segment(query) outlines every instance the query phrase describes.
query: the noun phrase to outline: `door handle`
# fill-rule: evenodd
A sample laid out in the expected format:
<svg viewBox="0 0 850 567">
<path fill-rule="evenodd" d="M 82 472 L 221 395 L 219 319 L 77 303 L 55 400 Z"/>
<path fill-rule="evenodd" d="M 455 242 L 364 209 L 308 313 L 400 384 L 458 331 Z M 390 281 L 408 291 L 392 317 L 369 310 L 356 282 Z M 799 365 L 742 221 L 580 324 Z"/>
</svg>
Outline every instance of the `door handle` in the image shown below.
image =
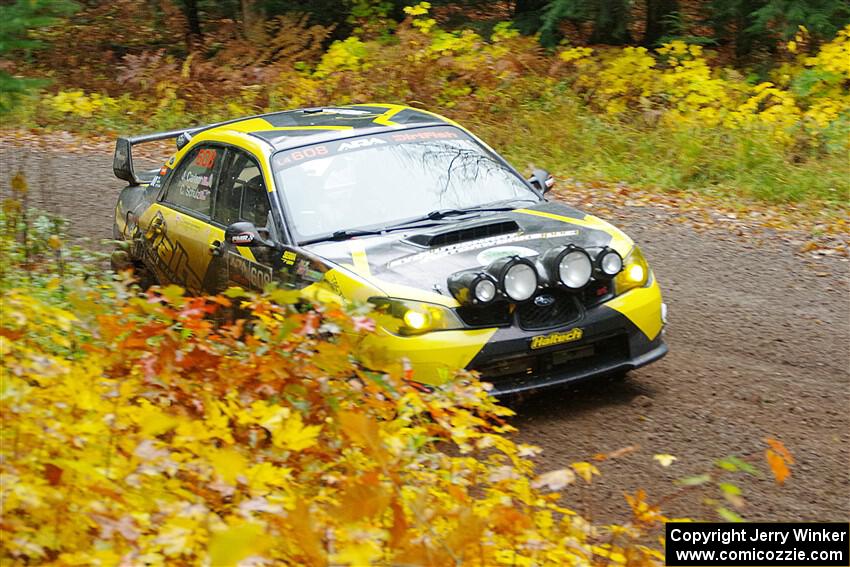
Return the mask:
<svg viewBox="0 0 850 567">
<path fill-rule="evenodd" d="M 209 245 L 209 250 L 212 256 L 220 256 L 222 251 L 221 246 L 222 248 L 222 244 L 220 241 L 216 240 Z"/>
</svg>

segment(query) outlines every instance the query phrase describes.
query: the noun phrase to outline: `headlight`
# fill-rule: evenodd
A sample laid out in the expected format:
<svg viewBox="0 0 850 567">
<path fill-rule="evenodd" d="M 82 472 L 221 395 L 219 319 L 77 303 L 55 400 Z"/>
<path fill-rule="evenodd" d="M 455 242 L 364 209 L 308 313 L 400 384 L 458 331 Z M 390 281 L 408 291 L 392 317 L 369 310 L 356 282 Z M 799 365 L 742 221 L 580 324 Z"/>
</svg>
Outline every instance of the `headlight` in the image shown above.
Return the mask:
<svg viewBox="0 0 850 567">
<path fill-rule="evenodd" d="M 623 269 L 623 261 L 620 255 L 615 250 L 608 248 L 604 248 L 596 257 L 596 265 L 597 277 L 610 278 L 618 274 Z"/>
<path fill-rule="evenodd" d="M 624 266 L 622 270 L 614 279 L 616 292 L 618 295 L 635 288 L 643 287 L 647 284 L 649 276 L 649 268 L 647 262 L 638 246 L 634 246 L 623 262 Z"/>
<path fill-rule="evenodd" d="M 482 303 L 486 303 L 494 299 L 497 291 L 495 283 L 490 278 L 482 278 L 477 280 L 472 288 L 473 295 L 478 302 Z"/>
<path fill-rule="evenodd" d="M 377 297 L 368 299 L 375 306 L 374 315 L 376 320 L 383 328 L 392 333 L 403 336 L 415 335 L 433 331 L 463 328 L 463 325 L 451 309 L 435 304 L 410 300 Z"/>
<path fill-rule="evenodd" d="M 509 264 L 504 270 L 502 278 L 502 284 L 505 294 L 512 300 L 518 302 L 526 301 L 535 293 L 538 282 L 536 270 L 529 262 L 520 260 Z"/>
<path fill-rule="evenodd" d="M 558 272 L 560 281 L 567 287 L 573 289 L 578 289 L 583 287 L 589 282 L 592 272 L 592 264 L 588 255 L 585 251 L 577 249 L 569 251 L 562 256 L 558 264 Z"/>
<path fill-rule="evenodd" d="M 495 278 L 490 274 L 483 272 L 467 272 L 450 276 L 448 282 L 449 290 L 458 301 L 462 304 L 485 304 L 491 302 L 497 296 L 497 283 Z"/>
<path fill-rule="evenodd" d="M 554 284 L 560 284 L 572 290 L 577 290 L 586 286 L 592 276 L 593 266 L 590 257 L 586 251 L 573 245 L 548 250 L 544 255 L 542 261 L 549 275 L 550 282 Z"/>
</svg>

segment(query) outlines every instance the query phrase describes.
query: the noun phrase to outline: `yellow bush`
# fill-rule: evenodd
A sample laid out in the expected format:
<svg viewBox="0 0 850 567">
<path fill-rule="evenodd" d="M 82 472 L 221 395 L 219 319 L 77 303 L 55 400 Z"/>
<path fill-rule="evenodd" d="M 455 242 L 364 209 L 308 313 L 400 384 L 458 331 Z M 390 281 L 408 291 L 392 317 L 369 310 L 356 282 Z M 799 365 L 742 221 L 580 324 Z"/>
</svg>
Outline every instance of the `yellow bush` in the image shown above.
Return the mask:
<svg viewBox="0 0 850 567">
<path fill-rule="evenodd" d="M 343 41 L 336 41 L 329 47 L 327 52 L 323 55 L 314 73 L 315 77 L 322 78 L 327 76 L 334 72 L 343 70 L 358 72 L 363 71 L 369 68 L 369 64 L 366 60 L 367 56 L 367 52 L 365 44 L 356 36 L 352 36 Z"/>
<path fill-rule="evenodd" d="M 661 125 L 667 128 L 719 128 L 750 131 L 784 147 L 821 147 L 824 143 L 850 145 L 845 134 L 850 122 L 850 25 L 815 53 L 807 53 L 805 29 L 787 47 L 787 60 L 776 68 L 767 81 L 752 85 L 741 72 L 713 64 L 711 51 L 674 40 L 653 51 L 642 47 L 604 48 L 573 47 L 562 50 L 555 61 L 544 56 L 534 38 L 523 37 L 505 21 L 496 26 L 488 40 L 472 30 L 443 30 L 431 16 L 428 1 L 404 8 L 409 19 L 394 29 L 395 43 L 353 36 L 334 43 L 313 63 L 298 60 L 297 53 L 289 58 L 296 63 L 269 65 L 269 81 L 245 84 L 223 78 L 229 76 L 224 62 L 189 57 L 181 63 L 161 54 L 133 59 L 133 75 L 146 95 L 118 99 L 80 90 L 61 91 L 44 99 L 49 110 L 64 118 L 103 118 L 117 120 L 123 113 L 138 114 L 144 109 L 151 122 L 171 127 L 199 118 L 220 117 L 315 104 L 383 101 L 402 102 L 414 100 L 426 106 L 449 108 L 460 118 L 508 112 L 567 96 L 580 98 L 592 111 L 619 121 Z M 219 77 L 215 80 L 201 80 L 207 76 Z"/>
<path fill-rule="evenodd" d="M 0 331 L 3 380 L 0 395 L 0 466 L 4 537 L 0 546 L 0 562 L 26 564 L 52 562 L 65 565 L 172 564 L 233 565 L 241 561 L 306 565 L 443 564 L 487 565 L 578 564 L 609 560 L 615 564 L 659 564 L 660 551 L 640 545 L 641 538 L 659 530 L 663 515 L 636 518 L 633 526 L 595 527 L 559 504 L 557 491 L 574 482 L 590 483 L 597 470 L 586 462 L 536 477 L 529 456 L 538 449 L 515 444 L 502 434 L 513 429 L 502 420 L 511 412 L 494 404 L 474 378 L 466 377 L 428 394 L 406 381 L 400 363 L 390 361 L 385 372 L 366 371 L 350 354 L 359 342 L 368 315 L 346 313 L 330 307 L 298 313 L 284 305 L 295 296 L 278 291 L 260 298 L 235 289 L 225 298 L 186 298 L 175 286 L 138 298 L 116 282 L 90 286 L 79 280 L 51 300 L 39 299 L 24 286 L 3 290 L 4 319 Z M 252 323 L 216 324 L 215 311 L 236 301 L 252 313 Z"/>
<path fill-rule="evenodd" d="M 795 142 L 803 127 L 814 137 L 850 113 L 850 94 L 845 83 L 850 76 L 850 25 L 831 42 L 822 46 L 815 56 L 800 56 L 797 63 L 782 65 L 777 72 L 778 81 L 749 85 L 738 74 L 711 67 L 701 46 L 675 41 L 665 44 L 652 53 L 640 46 L 601 50 L 595 57 L 589 48 L 571 48 L 560 52 L 560 59 L 572 68 L 573 86 L 591 106 L 610 115 L 622 115 L 631 111 L 652 111 L 660 113 L 661 121 L 669 126 L 688 125 L 716 127 L 765 129 L 777 141 L 788 144 Z M 806 89 L 794 88 L 805 81 Z"/>
<path fill-rule="evenodd" d="M 71 91 L 62 91 L 51 97 L 50 102 L 51 106 L 56 110 L 60 112 L 70 114 L 79 117 L 88 118 L 105 111 L 116 111 L 119 107 L 118 101 L 114 98 L 94 93 L 87 94 L 81 90 L 75 90 Z"/>
</svg>

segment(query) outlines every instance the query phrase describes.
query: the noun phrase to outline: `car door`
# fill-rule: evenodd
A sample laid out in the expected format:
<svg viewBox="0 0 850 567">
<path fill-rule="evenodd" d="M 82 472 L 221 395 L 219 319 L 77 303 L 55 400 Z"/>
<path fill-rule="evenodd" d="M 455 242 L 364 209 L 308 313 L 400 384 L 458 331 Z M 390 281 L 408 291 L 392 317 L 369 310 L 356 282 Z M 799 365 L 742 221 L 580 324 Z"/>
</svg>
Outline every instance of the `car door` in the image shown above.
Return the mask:
<svg viewBox="0 0 850 567">
<path fill-rule="evenodd" d="M 210 245 L 214 242 L 223 240 L 223 232 L 211 223 L 213 196 L 223 164 L 225 153 L 225 147 L 206 144 L 200 144 L 187 153 L 168 177 L 159 200 L 148 209 L 140 221 L 140 225 L 146 227 L 145 242 L 149 248 L 147 257 L 153 259 L 151 268 L 155 271 L 158 279 L 162 284 L 175 283 L 194 293 L 201 292 L 208 267 L 216 249 Z"/>
<path fill-rule="evenodd" d="M 276 233 L 271 211 L 268 188 L 258 161 L 252 154 L 237 148 L 229 147 L 216 192 L 212 221 L 220 231 L 221 238 L 213 264 L 207 274 L 204 287 L 212 292 L 218 292 L 230 286 L 238 286 L 260 290 L 271 281 L 279 252 L 273 247 L 239 247 L 224 241 L 224 229 L 235 222 L 250 221 L 268 240 L 274 240 Z"/>
</svg>

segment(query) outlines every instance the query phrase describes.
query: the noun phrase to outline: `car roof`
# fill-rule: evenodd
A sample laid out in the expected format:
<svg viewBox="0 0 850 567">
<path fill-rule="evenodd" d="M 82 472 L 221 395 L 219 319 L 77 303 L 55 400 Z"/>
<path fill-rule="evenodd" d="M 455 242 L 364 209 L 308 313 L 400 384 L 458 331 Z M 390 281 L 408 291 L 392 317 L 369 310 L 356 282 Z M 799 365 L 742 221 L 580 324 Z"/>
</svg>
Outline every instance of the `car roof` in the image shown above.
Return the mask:
<svg viewBox="0 0 850 567">
<path fill-rule="evenodd" d="M 205 133 L 214 137 L 216 132 L 235 131 L 249 134 L 265 140 L 277 150 L 300 146 L 317 142 L 345 138 L 360 134 L 425 125 L 455 125 L 452 121 L 433 113 L 403 105 L 387 104 L 360 104 L 356 105 L 317 107 L 271 113 L 234 120 L 202 129 Z"/>
</svg>

